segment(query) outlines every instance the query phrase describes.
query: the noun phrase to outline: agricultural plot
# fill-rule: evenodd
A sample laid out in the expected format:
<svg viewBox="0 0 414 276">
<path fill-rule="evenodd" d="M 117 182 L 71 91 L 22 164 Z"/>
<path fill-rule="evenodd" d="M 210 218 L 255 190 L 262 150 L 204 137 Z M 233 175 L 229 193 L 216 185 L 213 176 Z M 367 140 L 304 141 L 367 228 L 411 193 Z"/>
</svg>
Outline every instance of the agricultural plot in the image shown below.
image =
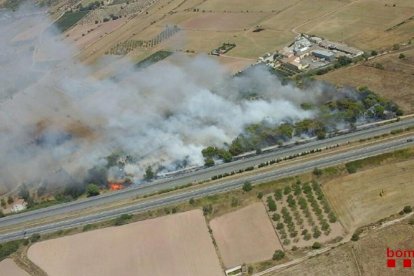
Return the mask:
<svg viewBox="0 0 414 276">
<path fill-rule="evenodd" d="M 405 113 L 409 114 L 414 112 L 414 48 L 391 54 L 385 55 L 355 66 L 347 67 L 332 71 L 324 75 L 316 77 L 319 79 L 330 82 L 342 86 L 352 86 L 354 87 L 367 86 L 381 96 L 394 102 L 400 106 Z"/>
<path fill-rule="evenodd" d="M 367 50 L 380 49 L 398 42 L 406 41 L 413 36 L 414 20 L 410 19 L 413 15 L 414 7 L 413 1 L 407 0 L 395 0 L 395 6 L 375 0 L 324 0 L 310 1 L 288 0 L 262 0 L 253 5 L 247 0 L 230 0 L 226 1 L 212 0 L 201 1 L 191 0 L 184 1 L 178 0 L 159 0 L 154 3 L 148 0 L 118 5 L 111 5 L 103 9 L 97 9 L 81 20 L 92 23 L 96 20 L 100 21 L 112 13 L 120 16 L 130 15 L 132 11 L 136 11 L 134 17 L 129 17 L 128 22 L 109 35 L 102 38 L 96 43 L 84 49 L 80 59 L 92 61 L 108 52 L 115 46 L 130 48 L 135 42 L 131 42 L 127 45 L 121 45 L 126 41 L 149 41 L 162 31 L 165 26 L 169 24 L 177 25 L 184 30 L 149 51 L 154 52 L 162 49 L 190 51 L 197 53 L 207 53 L 222 43 L 228 41 L 238 45 L 228 54 L 234 57 L 256 58 L 268 52 L 279 50 L 289 44 L 299 32 L 315 34 L 334 41 L 341 41 L 355 47 Z M 139 5 L 149 7 L 144 13 L 140 13 L 136 10 L 134 5 L 142 2 L 147 4 Z M 129 55 L 135 59 L 143 53 L 139 45 Z M 261 32 L 253 32 L 260 26 Z M 364 11 L 370 10 L 369 15 Z M 120 10 L 121 5 L 126 6 Z"/>
<path fill-rule="evenodd" d="M 67 12 L 55 22 L 55 26 L 62 32 L 64 32 L 69 29 L 73 26 L 85 16 L 88 14 L 88 11 L 77 11 L 75 12 Z"/>
<path fill-rule="evenodd" d="M 29 276 L 29 274 L 16 265 L 16 263 L 11 259 L 6 259 L 0 262 L 0 275 L 21 276 Z"/>
<path fill-rule="evenodd" d="M 228 0 L 224 1 L 218 0 L 209 0 L 201 2 L 203 3 L 197 6 L 198 9 L 203 10 L 210 11 L 208 10 L 216 11 L 239 12 L 243 11 L 254 12 L 260 12 L 272 10 L 279 11 L 283 10 L 300 1 L 301 0 L 276 0 L 278 1 L 270 0 L 263 0 L 255 2 L 253 6 L 251 1 L 239 0 Z"/>
<path fill-rule="evenodd" d="M 314 181 L 310 183 L 302 183 L 298 180 L 295 184 L 287 186 L 283 189 L 277 189 L 274 193 L 263 198 L 265 204 L 266 204 L 269 215 L 272 218 L 274 226 L 285 249 L 292 249 L 293 246 L 300 247 L 305 247 L 310 246 L 315 242 L 326 242 L 334 239 L 344 234 L 344 230 L 335 215 L 323 193 L 319 183 Z"/>
<path fill-rule="evenodd" d="M 108 5 L 103 5 L 99 8 L 92 9 L 86 17 L 82 18 L 81 24 L 88 23 L 93 23 L 96 21 L 102 22 L 103 21 L 110 20 L 116 18 L 124 18 L 141 12 L 147 7 L 151 5 L 155 2 L 160 0 L 138 0 L 134 1 L 125 1 L 125 3 L 112 3 Z M 88 3 L 84 3 L 84 7 L 91 3 L 96 2 L 87 0 Z M 122 2 L 121 0 L 117 2 Z"/>
<path fill-rule="evenodd" d="M 348 4 L 351 1 L 325 0 L 319 0 L 315 1 L 291 1 L 286 7 L 269 18 L 260 24 L 261 26 L 266 29 L 286 30 L 293 38 L 297 33 L 291 31 L 303 25 L 307 22 L 311 22 L 313 21 L 318 22 L 324 20 L 324 15 L 331 12 L 339 10 L 343 6 Z M 301 29 L 296 31 L 301 31 Z"/>
<path fill-rule="evenodd" d="M 320 18 L 317 18 L 301 26 L 297 31 L 320 35 L 335 41 L 344 41 L 345 43 L 364 50 L 369 50 L 392 46 L 395 43 L 399 43 L 405 41 L 413 36 L 413 31 L 414 22 L 401 23 L 407 21 L 414 13 L 414 1 L 404 0 L 395 1 L 389 4 L 382 1 L 364 0 L 359 1 L 351 1 L 336 10 L 333 10 L 329 13 L 322 14 Z"/>
<path fill-rule="evenodd" d="M 282 249 L 271 223 L 266 213 L 264 206 L 260 203 L 256 203 L 239 210 L 224 215 L 214 219 L 210 223 L 211 228 L 223 261 L 226 268 L 231 268 L 244 263 L 252 263 L 271 259 L 275 250 Z"/>
<path fill-rule="evenodd" d="M 349 276 L 360 275 L 356 264 L 354 260 L 352 249 L 350 246 L 342 246 L 331 250 L 326 254 L 319 255 L 315 258 L 311 258 L 297 265 L 292 266 L 284 270 L 268 274 L 265 276 L 313 276 L 317 275 L 330 276 L 346 275 Z"/>
<path fill-rule="evenodd" d="M 225 68 L 227 70 L 232 74 L 234 74 L 243 70 L 247 68 L 251 65 L 255 63 L 257 61 L 254 59 L 249 59 L 241 58 L 226 56 L 211 56 L 212 59 L 216 60 L 222 64 Z"/>
<path fill-rule="evenodd" d="M 414 247 L 414 231 L 413 227 L 409 225 L 397 224 L 369 234 L 358 241 L 346 244 L 333 249 L 326 253 L 307 260 L 299 264 L 280 271 L 268 274 L 270 276 L 322 275 L 326 276 L 349 275 L 375 276 L 382 275 L 413 275 L 413 268 L 404 268 L 402 264 L 402 259 L 398 259 L 395 268 L 387 268 L 386 265 L 387 260 L 386 255 L 386 249 L 410 249 Z"/>
<path fill-rule="evenodd" d="M 343 224 L 350 232 L 359 227 L 372 223 L 396 213 L 402 210 L 405 205 L 412 205 L 414 201 L 414 189 L 412 189 L 414 173 L 414 159 L 405 161 L 392 163 L 365 170 L 349 175 L 340 177 L 328 182 L 323 185 L 324 192 L 331 203 L 333 208 Z"/>
<path fill-rule="evenodd" d="M 107 22 L 97 24 L 93 23 L 89 24 L 77 24 L 72 28 L 66 32 L 65 36 L 65 40 L 66 40 L 74 45 L 78 48 L 82 49 L 94 43 L 104 36 L 112 32 L 118 28 L 122 25 L 126 23 L 127 19 L 124 18 L 116 20 L 112 20 Z"/>
<path fill-rule="evenodd" d="M 49 276 L 96 275 L 104 276 L 123 275 L 196 275 L 223 275 L 218 258 L 208 231 L 204 216 L 200 209 L 186 212 L 114 227 L 106 228 L 37 243 L 29 248 L 28 256 L 33 262 L 44 270 Z"/>
<path fill-rule="evenodd" d="M 135 65 L 138 68 L 145 68 L 149 66 L 165 59 L 173 54 L 172 52 L 166 51 L 159 51 L 155 53 L 139 62 Z"/>
<path fill-rule="evenodd" d="M 153 38 L 147 41 L 137 40 L 129 40 L 119 43 L 112 48 L 107 52 L 107 54 L 116 55 L 125 55 L 137 48 L 140 47 L 147 48 L 151 48 L 156 46 L 166 40 L 170 38 L 175 34 L 181 30 L 176 26 L 166 26 L 164 30 Z"/>
<path fill-rule="evenodd" d="M 184 29 L 193 30 L 220 31 L 241 31 L 245 28 L 249 28 L 255 24 L 263 20 L 264 16 L 260 14 L 250 13 L 245 14 L 243 13 L 225 14 L 227 13 L 204 13 L 194 16 L 188 20 L 183 22 L 181 25 Z"/>
<path fill-rule="evenodd" d="M 365 276 L 390 275 L 413 275 L 413 271 L 412 268 L 404 268 L 402 264 L 403 260 L 400 258 L 396 260 L 396 264 L 395 271 L 388 274 L 384 268 L 386 265 L 386 249 L 389 248 L 393 250 L 402 249 L 410 249 L 414 248 L 414 228 L 410 225 L 398 224 L 375 232 L 361 239 L 354 248 L 355 258 L 358 262 L 358 265 Z"/>
</svg>

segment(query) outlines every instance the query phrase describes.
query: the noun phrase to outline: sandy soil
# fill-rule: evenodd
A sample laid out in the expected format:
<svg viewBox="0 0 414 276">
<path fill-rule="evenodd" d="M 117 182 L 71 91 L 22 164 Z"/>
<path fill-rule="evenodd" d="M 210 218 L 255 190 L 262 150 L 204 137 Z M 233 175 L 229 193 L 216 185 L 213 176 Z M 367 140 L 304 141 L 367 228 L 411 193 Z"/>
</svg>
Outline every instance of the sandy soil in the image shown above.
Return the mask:
<svg viewBox="0 0 414 276">
<path fill-rule="evenodd" d="M 256 203 L 249 206 L 214 219 L 210 222 L 210 226 L 213 231 L 213 235 L 216 241 L 222 258 L 227 269 L 244 263 L 250 263 L 267 260 L 271 258 L 275 250 L 282 248 L 280 244 L 262 203 Z"/>
<path fill-rule="evenodd" d="M 28 257 L 51 276 L 94 275 L 106 276 L 121 275 L 175 275 L 179 276 L 186 275 L 203 275 L 210 276 L 223 274 L 202 213 L 199 209 L 192 211 L 129 224 L 124 226 L 107 228 L 75 235 L 37 243 L 28 250 Z"/>
<path fill-rule="evenodd" d="M 383 218 L 399 212 L 406 205 L 413 205 L 414 199 L 413 179 L 414 171 L 414 160 L 404 161 L 380 166 L 353 174 L 337 178 L 323 185 L 325 193 L 337 215 L 347 229 L 351 231 L 356 228 L 379 220 Z M 379 196 L 382 191 L 384 192 L 383 196 Z"/>
<path fill-rule="evenodd" d="M 11 259 L 6 259 L 0 262 L 0 275 L 9 276 L 29 276 L 29 274 L 16 265 L 16 263 Z"/>
</svg>

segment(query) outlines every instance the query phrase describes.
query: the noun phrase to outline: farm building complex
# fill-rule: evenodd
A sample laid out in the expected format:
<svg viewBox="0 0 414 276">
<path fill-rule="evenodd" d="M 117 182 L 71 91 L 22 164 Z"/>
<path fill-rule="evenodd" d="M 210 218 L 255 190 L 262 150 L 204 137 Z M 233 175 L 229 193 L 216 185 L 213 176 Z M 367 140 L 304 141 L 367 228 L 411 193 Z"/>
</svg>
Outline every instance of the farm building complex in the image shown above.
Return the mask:
<svg viewBox="0 0 414 276">
<path fill-rule="evenodd" d="M 364 52 L 358 49 L 350 47 L 344 44 L 326 40 L 322 38 L 305 34 L 299 34 L 290 45 L 274 53 L 268 53 L 258 60 L 259 63 L 264 63 L 273 68 L 289 75 L 293 75 L 304 71 L 326 67 L 333 64 L 339 57 L 346 57 L 352 59 L 363 55 Z"/>
</svg>

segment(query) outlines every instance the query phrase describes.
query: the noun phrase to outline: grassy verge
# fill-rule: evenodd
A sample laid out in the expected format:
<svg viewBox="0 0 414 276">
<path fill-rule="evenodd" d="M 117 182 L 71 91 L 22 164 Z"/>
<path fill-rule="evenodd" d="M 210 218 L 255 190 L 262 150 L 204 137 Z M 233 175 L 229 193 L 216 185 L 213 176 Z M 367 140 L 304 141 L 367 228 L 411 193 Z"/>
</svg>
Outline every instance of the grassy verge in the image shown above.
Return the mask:
<svg viewBox="0 0 414 276">
<path fill-rule="evenodd" d="M 344 165 L 348 173 L 354 173 L 360 170 L 369 168 L 381 165 L 385 162 L 398 161 L 402 161 L 407 160 L 414 157 L 414 148 L 407 148 L 409 149 L 404 149 L 371 157 L 359 160 L 349 162 Z"/>
<path fill-rule="evenodd" d="M 12 241 L 1 244 L 0 245 L 0 261 L 1 261 L 17 251 L 20 247 L 23 242 L 22 240 L 15 240 L 17 241 Z"/>
</svg>

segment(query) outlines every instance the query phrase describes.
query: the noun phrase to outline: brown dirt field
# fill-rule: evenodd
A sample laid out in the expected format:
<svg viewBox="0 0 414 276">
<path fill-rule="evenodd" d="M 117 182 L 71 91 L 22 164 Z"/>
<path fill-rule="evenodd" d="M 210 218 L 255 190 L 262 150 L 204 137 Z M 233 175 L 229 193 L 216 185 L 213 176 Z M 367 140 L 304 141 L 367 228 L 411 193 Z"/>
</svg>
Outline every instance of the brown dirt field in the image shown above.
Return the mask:
<svg viewBox="0 0 414 276">
<path fill-rule="evenodd" d="M 414 48 L 406 51 L 400 51 L 407 57 L 404 59 L 398 59 L 399 53 L 386 55 L 374 59 L 366 63 L 333 71 L 318 77 L 318 79 L 330 82 L 337 85 L 358 87 L 362 86 L 366 86 L 380 95 L 395 102 L 402 108 L 405 113 L 414 113 Z M 372 67 L 377 63 L 383 64 L 384 69 L 379 69 Z"/>
<path fill-rule="evenodd" d="M 414 226 L 399 224 L 372 233 L 356 242 L 346 244 L 314 258 L 309 259 L 299 264 L 281 271 L 266 275 L 272 276 L 309 275 L 325 275 L 329 276 L 344 275 L 380 276 L 405 275 L 413 275 L 413 270 L 409 268 L 402 268 L 402 260 L 397 260 L 396 268 L 386 268 L 386 251 L 387 247 L 393 249 L 410 249 L 414 248 Z"/>
<path fill-rule="evenodd" d="M 405 205 L 413 205 L 414 199 L 414 190 L 412 187 L 414 176 L 414 160 L 409 160 L 380 166 L 353 174 L 339 177 L 327 183 L 322 186 L 326 195 L 338 217 L 346 228 L 351 232 L 358 227 L 372 223 L 396 213 L 402 210 Z M 384 191 L 384 196 L 380 196 L 381 191 Z"/>
<path fill-rule="evenodd" d="M 186 275 L 223 275 L 212 241 L 209 235 L 206 222 L 200 209 L 188 212 L 152 219 L 117 227 L 112 227 L 37 243 L 29 249 L 28 256 L 34 263 L 42 268 L 49 276 L 94 275 Z"/>
<path fill-rule="evenodd" d="M 215 239 L 226 268 L 230 268 L 245 263 L 251 263 L 271 259 L 275 250 L 282 249 L 275 232 L 264 208 L 263 204 L 259 202 L 243 208 L 234 212 L 229 213 L 214 219 L 210 221 L 210 226 L 213 231 L 213 235 Z"/>
<path fill-rule="evenodd" d="M 9 276 L 29 276 L 29 274 L 25 271 L 23 270 L 19 267 L 17 265 L 12 259 L 6 259 L 0 262 L 0 275 Z"/>
<path fill-rule="evenodd" d="M 244 29 L 242 28 L 249 28 L 257 23 L 264 18 L 261 14 L 245 13 L 232 14 L 220 13 L 203 13 L 205 14 L 200 14 L 182 23 L 180 26 L 185 29 L 198 30 L 230 31 L 239 31 Z"/>
</svg>

